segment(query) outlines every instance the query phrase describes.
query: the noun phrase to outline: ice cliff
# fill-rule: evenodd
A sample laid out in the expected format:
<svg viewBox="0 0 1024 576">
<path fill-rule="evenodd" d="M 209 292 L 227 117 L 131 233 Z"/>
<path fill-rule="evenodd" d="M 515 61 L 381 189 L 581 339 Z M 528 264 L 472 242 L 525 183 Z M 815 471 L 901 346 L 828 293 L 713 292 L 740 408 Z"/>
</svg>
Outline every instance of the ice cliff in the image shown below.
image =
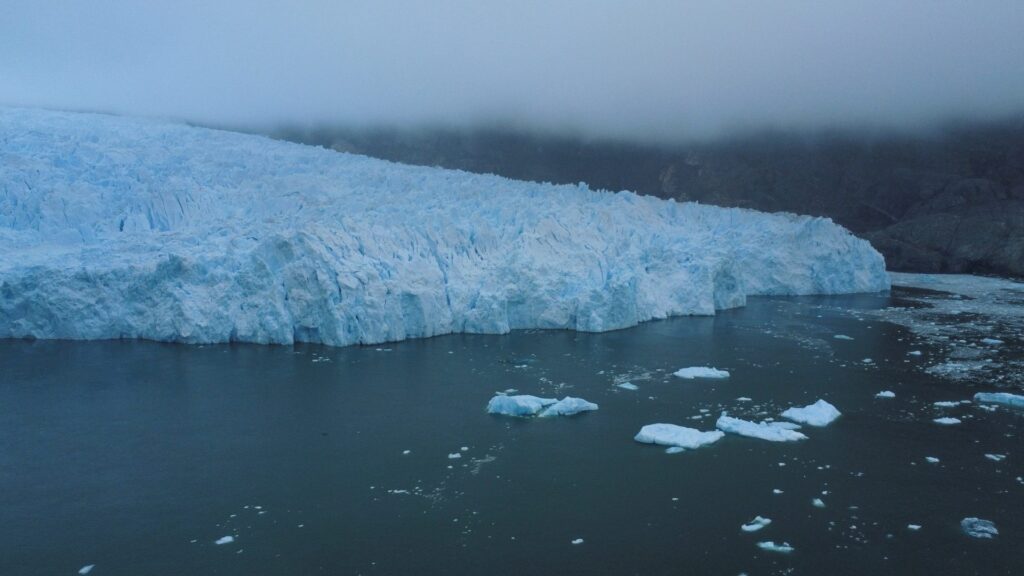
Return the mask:
<svg viewBox="0 0 1024 576">
<path fill-rule="evenodd" d="M 339 345 L 383 342 L 455 332 L 503 333 L 515 328 L 562 328 L 602 332 L 672 315 L 705 314 L 744 304 L 746 296 L 880 291 L 890 286 L 882 257 L 866 243 L 827 219 L 689 204 L 573 186 L 527 183 L 493 176 L 402 165 L 259 137 L 165 122 L 99 115 L 0 108 L 0 336 L 75 339 L 142 338 L 167 341 L 287 343 L 305 341 Z"/>
</svg>

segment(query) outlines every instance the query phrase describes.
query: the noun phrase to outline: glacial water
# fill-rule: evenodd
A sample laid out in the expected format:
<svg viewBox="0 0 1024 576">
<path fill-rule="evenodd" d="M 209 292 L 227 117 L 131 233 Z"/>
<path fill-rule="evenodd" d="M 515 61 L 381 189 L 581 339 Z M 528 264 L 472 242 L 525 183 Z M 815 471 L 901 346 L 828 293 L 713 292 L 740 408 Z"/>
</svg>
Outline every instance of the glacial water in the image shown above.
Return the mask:
<svg viewBox="0 0 1024 576">
<path fill-rule="evenodd" d="M 192 346 L 136 341 L 0 341 L 0 575 L 71 575 L 92 564 L 92 576 L 182 574 L 555 575 L 802 574 L 1024 574 L 1024 415 L 1006 409 L 984 410 L 973 404 L 937 409 L 932 402 L 970 399 L 975 391 L 994 390 L 983 378 L 955 381 L 924 372 L 923 367 L 940 361 L 939 350 L 899 326 L 852 312 L 877 310 L 900 302 L 888 296 L 752 298 L 746 307 L 707 317 L 678 318 L 614 332 L 522 331 L 503 336 L 456 335 L 367 347 L 221 345 Z M 810 404 L 822 397 L 844 414 L 828 428 L 805 428 L 809 441 L 779 444 L 729 435 L 714 445 L 678 454 L 632 441 L 642 425 L 663 421 L 711 431 L 721 410 L 748 419 L 776 418 L 788 406 Z M 495 392 L 508 389 L 543 396 L 578 396 L 599 404 L 599 411 L 568 418 L 525 420 L 489 415 L 483 409 Z M 992 519 L 1001 533 L 993 540 L 970 539 L 959 528 L 963 517 Z M 732 372 L 728 380 L 680 380 L 670 374 L 685 366 L 712 366 Z M 790 555 L 761 550 L 755 543 L 769 540 L 796 548 Z M 773 521 L 758 533 L 739 530 L 757 515 Z M 961 418 L 955 427 L 932 423 L 940 415 Z M 893 399 L 875 399 L 881 389 L 895 392 Z M 626 380 L 639 390 L 615 387 Z"/>
</svg>

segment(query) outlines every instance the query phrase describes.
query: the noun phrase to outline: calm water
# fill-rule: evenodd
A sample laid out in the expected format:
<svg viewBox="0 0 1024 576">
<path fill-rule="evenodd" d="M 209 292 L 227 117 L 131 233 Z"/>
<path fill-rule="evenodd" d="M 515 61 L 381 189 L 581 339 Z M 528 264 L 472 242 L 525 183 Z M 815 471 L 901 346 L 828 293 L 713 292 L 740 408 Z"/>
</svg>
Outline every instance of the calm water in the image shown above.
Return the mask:
<svg viewBox="0 0 1024 576">
<path fill-rule="evenodd" d="M 907 350 L 920 347 L 903 329 L 880 322 L 857 321 L 839 309 L 888 306 L 888 297 L 761 299 L 713 318 L 679 318 L 612 333 L 520 332 L 505 336 L 456 335 L 375 347 L 184 346 L 143 342 L 0 342 L 0 575 L 70 575 L 93 563 L 93 575 L 228 574 L 751 574 L 1024 574 L 1023 416 L 1002 410 L 991 413 L 970 406 L 939 412 L 931 402 L 969 398 L 975 388 L 937 379 L 918 370 L 933 351 L 909 358 Z M 822 397 L 837 405 L 845 416 L 800 444 L 776 444 L 732 435 L 705 449 L 673 455 L 631 439 L 644 423 L 669 422 L 710 430 L 722 408 L 737 416 L 762 418 Z M 580 396 L 600 404 L 600 411 L 566 419 L 524 421 L 487 415 L 483 407 L 494 392 L 509 388 L 525 393 Z M 995 520 L 1001 534 L 993 541 L 970 540 L 958 528 L 965 515 Z M 670 372 L 694 364 L 730 369 L 727 381 L 679 381 Z M 760 551 L 756 541 L 787 541 L 797 549 L 791 556 Z M 738 528 L 758 514 L 773 519 L 771 526 L 749 535 Z M 943 427 L 930 422 L 945 412 L 965 419 L 961 426 Z M 898 394 L 894 400 L 873 399 L 884 388 Z M 623 379 L 640 386 L 638 392 L 617 389 Z M 985 452 L 1008 455 L 999 464 L 984 457 Z M 227 534 L 237 537 L 231 544 L 213 544 Z"/>
</svg>

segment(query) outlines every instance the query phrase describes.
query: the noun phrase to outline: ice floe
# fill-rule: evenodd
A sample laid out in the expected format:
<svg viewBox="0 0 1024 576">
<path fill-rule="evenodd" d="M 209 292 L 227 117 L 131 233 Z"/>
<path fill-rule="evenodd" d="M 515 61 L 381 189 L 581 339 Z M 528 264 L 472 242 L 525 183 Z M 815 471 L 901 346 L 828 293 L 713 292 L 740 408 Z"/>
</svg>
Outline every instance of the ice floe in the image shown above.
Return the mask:
<svg viewBox="0 0 1024 576">
<path fill-rule="evenodd" d="M 885 391 L 881 391 L 875 394 L 875 398 L 879 398 L 888 399 L 895 398 L 895 393 L 886 389 Z"/>
<path fill-rule="evenodd" d="M 95 567 L 95 565 L 91 564 L 90 565 L 86 565 L 82 567 L 78 570 L 78 573 L 83 576 L 89 574 Z"/>
<path fill-rule="evenodd" d="M 235 540 L 234 536 L 229 535 L 221 537 L 214 542 L 217 545 L 223 545 L 233 543 Z"/>
<path fill-rule="evenodd" d="M 1001 392 L 995 393 L 978 393 L 974 395 L 974 401 L 987 404 L 996 404 L 1013 408 L 1024 409 L 1024 395 Z"/>
<path fill-rule="evenodd" d="M 643 426 L 639 432 L 633 439 L 638 442 L 655 444 L 686 449 L 694 449 L 714 443 L 723 437 L 724 433 L 720 431 L 703 431 L 671 424 L 657 423 Z"/>
<path fill-rule="evenodd" d="M 810 405 L 802 407 L 793 407 L 786 410 L 781 414 L 783 417 L 806 425 L 817 427 L 823 427 L 828 425 L 842 415 L 833 405 L 822 399 L 820 399 Z"/>
<path fill-rule="evenodd" d="M 961 424 L 961 420 L 957 418 L 951 417 L 942 417 L 933 419 L 934 423 L 947 426 Z"/>
<path fill-rule="evenodd" d="M 991 539 L 999 534 L 998 530 L 995 524 L 991 521 L 974 517 L 965 517 L 960 524 L 962 530 L 970 537 L 984 539 Z"/>
<path fill-rule="evenodd" d="M 758 547 L 763 550 L 778 553 L 787 554 L 791 553 L 796 549 L 787 542 L 777 544 L 773 541 L 764 541 L 756 543 Z"/>
<path fill-rule="evenodd" d="M 791 424 L 780 422 L 753 422 L 731 417 L 723 412 L 716 423 L 716 427 L 723 432 L 735 434 L 742 436 L 776 442 L 783 442 L 805 440 L 807 436 L 790 428 Z"/>
<path fill-rule="evenodd" d="M 580 398 L 572 397 L 568 396 L 544 408 L 537 416 L 542 417 L 569 416 L 588 411 L 595 411 L 599 409 L 598 405 Z"/>
<path fill-rule="evenodd" d="M 754 532 L 759 531 L 772 523 L 771 519 L 759 516 L 756 516 L 752 521 L 741 526 L 741 530 L 744 532 Z"/>
<path fill-rule="evenodd" d="M 674 376 L 685 379 L 693 379 L 697 378 L 708 379 L 721 379 L 728 378 L 730 375 L 728 371 L 718 369 L 710 367 L 686 367 L 678 370 L 674 372 Z"/>
</svg>

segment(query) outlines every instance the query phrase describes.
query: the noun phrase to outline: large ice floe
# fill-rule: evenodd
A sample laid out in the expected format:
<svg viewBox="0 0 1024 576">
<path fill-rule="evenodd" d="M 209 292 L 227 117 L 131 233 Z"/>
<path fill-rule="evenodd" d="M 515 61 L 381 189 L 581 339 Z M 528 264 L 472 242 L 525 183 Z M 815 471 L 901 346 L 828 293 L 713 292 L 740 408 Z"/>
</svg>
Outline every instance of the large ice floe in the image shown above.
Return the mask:
<svg viewBox="0 0 1024 576">
<path fill-rule="evenodd" d="M 841 415 L 835 406 L 820 398 L 813 404 L 802 407 L 793 407 L 782 412 L 781 416 L 790 420 L 803 424 L 816 427 L 823 427 L 828 425 Z"/>
<path fill-rule="evenodd" d="M 550 398 L 545 398 L 529 395 L 510 395 L 498 394 L 489 401 L 486 409 L 488 413 L 508 416 L 525 417 L 537 416 L 542 417 L 569 416 L 588 411 L 598 410 L 598 405 L 579 398 L 567 396 L 561 400 Z"/>
<path fill-rule="evenodd" d="M 636 442 L 654 444 L 684 449 L 696 449 L 716 442 L 724 436 L 723 432 L 717 431 L 703 431 L 671 424 L 657 423 L 643 426 L 634 439 Z"/>
<path fill-rule="evenodd" d="M 716 427 L 721 431 L 747 437 L 776 442 L 784 442 L 806 440 L 807 436 L 800 432 L 795 431 L 801 426 L 786 422 L 754 422 L 731 417 L 723 412 L 716 423 Z"/>
<path fill-rule="evenodd" d="M 254 136 L 163 122 L 101 115 L 0 108 L 0 336 L 79 339 L 138 338 L 196 343 L 238 341 L 265 343 L 318 342 L 335 345 L 384 342 L 456 332 L 503 333 L 519 328 L 561 328 L 600 332 L 676 315 L 703 314 L 743 305 L 747 296 L 869 292 L 890 287 L 881 255 L 829 219 L 721 208 L 590 189 L 584 185 L 549 185 L 426 167 L 414 167 Z"/>
</svg>

